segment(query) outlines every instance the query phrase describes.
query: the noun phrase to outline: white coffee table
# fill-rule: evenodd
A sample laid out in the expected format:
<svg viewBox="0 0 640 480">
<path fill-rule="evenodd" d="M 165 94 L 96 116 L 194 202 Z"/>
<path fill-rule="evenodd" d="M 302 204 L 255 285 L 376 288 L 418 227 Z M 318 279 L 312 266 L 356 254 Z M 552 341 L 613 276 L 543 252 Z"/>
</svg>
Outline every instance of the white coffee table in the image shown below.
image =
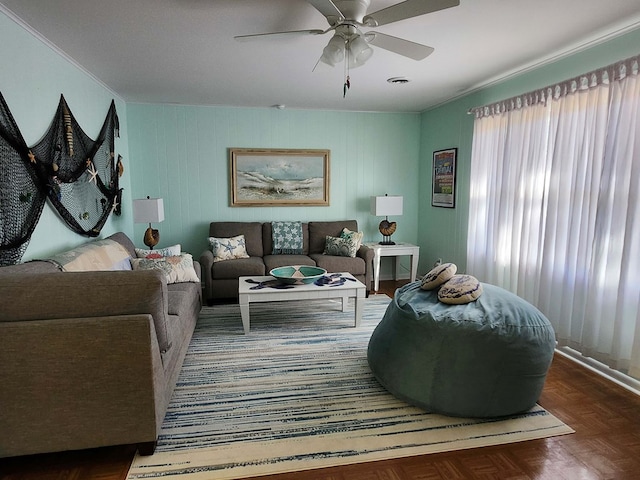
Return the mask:
<svg viewBox="0 0 640 480">
<path fill-rule="evenodd" d="M 347 278 L 344 284 L 331 286 L 327 285 L 319 286 L 313 283 L 296 285 L 289 289 L 278 289 L 267 286 L 262 288 L 251 289 L 258 284 L 252 282 L 262 282 L 276 280 L 272 276 L 246 277 L 239 277 L 239 302 L 245 335 L 250 332 L 250 321 L 249 304 L 259 302 L 267 302 L 342 298 L 342 311 L 346 311 L 349 298 L 355 298 L 355 328 L 360 325 L 366 289 L 365 285 L 348 273 L 341 273 L 342 276 Z"/>
</svg>

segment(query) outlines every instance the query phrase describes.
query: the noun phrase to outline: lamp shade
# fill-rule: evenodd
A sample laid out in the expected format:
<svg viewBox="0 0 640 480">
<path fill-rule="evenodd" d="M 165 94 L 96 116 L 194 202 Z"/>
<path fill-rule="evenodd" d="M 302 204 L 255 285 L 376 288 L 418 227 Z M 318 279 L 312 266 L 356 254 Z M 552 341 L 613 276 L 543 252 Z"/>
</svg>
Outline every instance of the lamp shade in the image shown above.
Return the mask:
<svg viewBox="0 0 640 480">
<path fill-rule="evenodd" d="M 133 203 L 134 223 L 158 223 L 164 221 L 164 213 L 163 198 L 147 198 L 145 199 L 135 199 Z"/>
<path fill-rule="evenodd" d="M 348 46 L 349 50 L 349 65 L 351 68 L 355 68 L 359 66 L 364 65 L 369 58 L 373 55 L 373 49 L 368 45 L 363 36 L 359 35 L 350 41 Z"/>
<path fill-rule="evenodd" d="M 395 216 L 402 215 L 403 211 L 403 196 L 371 196 L 370 208 L 371 214 L 375 216 Z"/>
<path fill-rule="evenodd" d="M 320 59 L 323 63 L 333 66 L 340 62 L 344 59 L 345 51 L 345 41 L 339 34 L 335 34 L 330 40 L 323 50 L 323 53 Z"/>
</svg>

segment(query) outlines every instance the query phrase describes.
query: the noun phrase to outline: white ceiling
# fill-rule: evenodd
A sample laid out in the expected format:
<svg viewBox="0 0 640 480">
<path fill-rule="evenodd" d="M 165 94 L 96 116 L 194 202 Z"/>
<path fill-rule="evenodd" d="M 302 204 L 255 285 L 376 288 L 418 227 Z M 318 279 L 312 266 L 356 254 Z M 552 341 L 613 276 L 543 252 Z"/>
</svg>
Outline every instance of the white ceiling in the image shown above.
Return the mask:
<svg viewBox="0 0 640 480">
<path fill-rule="evenodd" d="M 519 71 L 640 25 L 640 0 L 461 0 L 460 6 L 378 27 L 374 30 L 434 47 L 436 52 L 422 61 L 415 61 L 374 47 L 374 56 L 363 66 L 350 71 L 351 89 L 343 99 L 344 66 L 314 66 L 332 34 L 243 42 L 234 41 L 234 35 L 288 30 L 325 29 L 328 25 L 325 17 L 304 0 L 0 0 L 1 9 L 36 32 L 128 102 L 136 102 L 265 107 L 281 104 L 291 108 L 342 110 L 419 112 L 512 73 Z M 371 0 L 370 12 L 395 4 L 398 0 Z M 411 82 L 400 85 L 387 83 L 389 77 L 405 77 Z"/>
</svg>

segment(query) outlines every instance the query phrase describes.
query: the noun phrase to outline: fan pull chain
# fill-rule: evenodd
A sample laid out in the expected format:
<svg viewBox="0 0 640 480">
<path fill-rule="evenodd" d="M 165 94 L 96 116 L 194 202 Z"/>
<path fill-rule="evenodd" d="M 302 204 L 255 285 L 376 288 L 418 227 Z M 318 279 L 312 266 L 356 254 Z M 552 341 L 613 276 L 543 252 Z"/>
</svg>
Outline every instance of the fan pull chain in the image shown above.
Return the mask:
<svg viewBox="0 0 640 480">
<path fill-rule="evenodd" d="M 349 50 L 350 49 L 346 48 L 345 63 L 345 82 L 343 86 L 343 98 L 347 97 L 346 96 L 347 91 L 350 87 L 349 64 Z"/>
</svg>

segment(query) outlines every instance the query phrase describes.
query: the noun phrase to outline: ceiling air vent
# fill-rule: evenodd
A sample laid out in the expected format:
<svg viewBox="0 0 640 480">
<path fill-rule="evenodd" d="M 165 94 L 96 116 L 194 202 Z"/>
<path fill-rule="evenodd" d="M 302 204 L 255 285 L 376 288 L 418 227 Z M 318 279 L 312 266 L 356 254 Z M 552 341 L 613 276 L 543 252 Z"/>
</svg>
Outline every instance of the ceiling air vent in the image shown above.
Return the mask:
<svg viewBox="0 0 640 480">
<path fill-rule="evenodd" d="M 388 79 L 387 82 L 393 84 L 405 84 L 409 82 L 410 81 L 406 78 L 402 77 L 392 77 Z"/>
</svg>

